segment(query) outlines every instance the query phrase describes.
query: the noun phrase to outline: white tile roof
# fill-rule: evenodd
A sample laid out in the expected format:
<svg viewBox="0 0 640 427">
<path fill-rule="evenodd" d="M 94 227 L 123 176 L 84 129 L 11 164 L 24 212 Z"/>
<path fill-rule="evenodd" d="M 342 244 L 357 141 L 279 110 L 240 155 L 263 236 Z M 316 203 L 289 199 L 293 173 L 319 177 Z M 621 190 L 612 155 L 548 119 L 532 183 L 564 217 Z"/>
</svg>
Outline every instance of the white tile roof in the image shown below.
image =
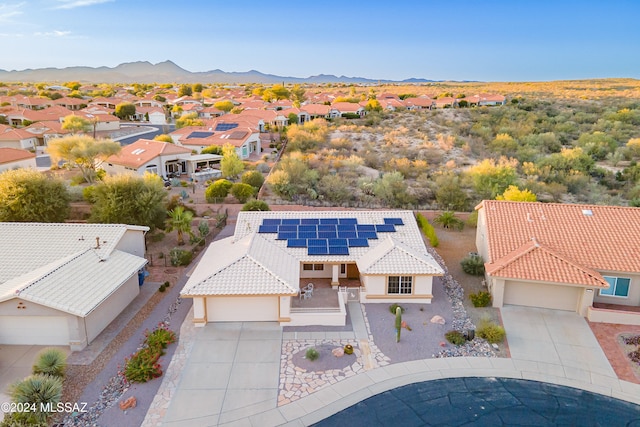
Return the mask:
<svg viewBox="0 0 640 427">
<path fill-rule="evenodd" d="M 395 274 L 436 275 L 443 275 L 444 271 L 427 251 L 421 252 L 416 251 L 402 244 L 389 236 L 357 261 L 359 272 L 365 274 Z"/>
</svg>

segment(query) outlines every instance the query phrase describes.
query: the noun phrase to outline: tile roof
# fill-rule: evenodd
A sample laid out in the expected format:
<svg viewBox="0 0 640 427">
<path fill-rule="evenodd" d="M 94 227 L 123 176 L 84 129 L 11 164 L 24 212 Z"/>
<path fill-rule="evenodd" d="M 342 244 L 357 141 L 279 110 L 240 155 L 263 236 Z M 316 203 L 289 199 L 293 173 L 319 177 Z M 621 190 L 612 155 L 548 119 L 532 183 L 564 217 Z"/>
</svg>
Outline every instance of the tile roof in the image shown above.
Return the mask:
<svg viewBox="0 0 640 427">
<path fill-rule="evenodd" d="M 383 242 L 379 244 L 364 255 L 357 261 L 358 268 L 361 273 L 370 274 L 406 274 L 408 273 L 416 275 L 443 275 L 444 271 L 426 250 L 422 253 L 412 249 L 396 241 L 389 235 Z"/>
<path fill-rule="evenodd" d="M 0 147 L 0 164 L 4 164 L 34 158 L 36 157 L 36 155 L 26 150 L 19 149 L 6 147 Z"/>
<path fill-rule="evenodd" d="M 110 156 L 106 162 L 133 167 L 139 167 L 159 156 L 166 156 L 184 154 L 190 154 L 191 150 L 175 144 L 164 142 L 145 139 L 140 139 L 135 142 L 122 148 L 121 152 L 117 155 Z"/>
</svg>

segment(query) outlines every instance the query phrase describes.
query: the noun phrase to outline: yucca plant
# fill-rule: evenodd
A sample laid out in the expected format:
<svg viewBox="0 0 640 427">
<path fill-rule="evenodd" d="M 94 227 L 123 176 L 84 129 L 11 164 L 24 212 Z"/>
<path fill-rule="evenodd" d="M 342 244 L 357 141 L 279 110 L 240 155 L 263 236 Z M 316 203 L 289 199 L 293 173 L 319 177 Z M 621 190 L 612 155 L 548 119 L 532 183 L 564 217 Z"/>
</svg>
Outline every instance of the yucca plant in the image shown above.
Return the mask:
<svg viewBox="0 0 640 427">
<path fill-rule="evenodd" d="M 48 348 L 41 351 L 38 355 L 35 363 L 32 369 L 32 374 L 45 374 L 63 378 L 66 366 L 66 355 L 62 350 L 55 348 Z"/>
<path fill-rule="evenodd" d="M 444 228 L 457 230 L 460 231 L 464 228 L 464 221 L 457 217 L 454 212 L 446 211 L 434 218 L 433 222 L 440 225 Z"/>
<path fill-rule="evenodd" d="M 18 403 L 26 403 L 35 404 L 36 412 L 29 413 L 39 422 L 45 422 L 49 418 L 50 414 L 46 412 L 39 412 L 40 408 L 48 405 L 51 408 L 55 408 L 62 396 L 63 383 L 61 378 L 49 375 L 35 374 L 13 384 L 10 388 L 10 394 L 13 402 Z"/>
</svg>

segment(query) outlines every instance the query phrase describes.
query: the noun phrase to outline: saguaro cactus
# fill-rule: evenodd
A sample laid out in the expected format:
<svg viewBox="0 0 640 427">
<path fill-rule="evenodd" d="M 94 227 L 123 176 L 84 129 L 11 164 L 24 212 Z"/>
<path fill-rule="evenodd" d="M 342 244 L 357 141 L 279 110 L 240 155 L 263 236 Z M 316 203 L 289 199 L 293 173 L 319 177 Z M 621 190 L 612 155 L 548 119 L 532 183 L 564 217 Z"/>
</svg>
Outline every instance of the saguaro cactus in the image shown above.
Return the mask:
<svg viewBox="0 0 640 427">
<path fill-rule="evenodd" d="M 400 340 L 402 325 L 402 311 L 401 307 L 397 306 L 395 315 L 396 313 L 395 325 L 397 333 L 396 336 L 396 342 L 399 342 Z"/>
</svg>

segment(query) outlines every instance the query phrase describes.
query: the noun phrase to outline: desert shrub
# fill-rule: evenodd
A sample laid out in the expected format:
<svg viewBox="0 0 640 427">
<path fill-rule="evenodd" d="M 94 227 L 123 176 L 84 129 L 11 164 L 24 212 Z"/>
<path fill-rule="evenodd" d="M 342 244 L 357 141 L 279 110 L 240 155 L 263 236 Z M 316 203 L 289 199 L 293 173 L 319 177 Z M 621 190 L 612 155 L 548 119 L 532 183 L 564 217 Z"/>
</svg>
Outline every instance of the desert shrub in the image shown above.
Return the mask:
<svg viewBox="0 0 640 427">
<path fill-rule="evenodd" d="M 176 340 L 176 336 L 175 332 L 164 327 L 159 327 L 146 335 L 146 342 L 149 347 L 154 348 L 166 349 L 168 344 L 173 344 Z M 165 282 L 165 287 L 167 282 Z"/>
<path fill-rule="evenodd" d="M 161 232 L 156 232 L 150 236 L 150 240 L 153 242 L 158 242 L 162 241 L 165 237 L 166 236 L 165 233 Z"/>
<path fill-rule="evenodd" d="M 241 178 L 241 182 L 249 185 L 257 189 L 259 189 L 263 185 L 264 181 L 264 177 L 260 171 L 256 170 L 251 170 L 244 173 Z"/>
<path fill-rule="evenodd" d="M 144 347 L 129 358 L 125 360 L 125 364 L 124 375 L 127 380 L 132 383 L 143 383 L 162 375 L 162 370 L 158 360 L 161 355 L 161 350 L 156 348 Z"/>
<path fill-rule="evenodd" d="M 86 181 L 85 177 L 82 175 L 76 175 L 71 178 L 70 183 L 71 186 L 76 186 L 85 183 Z"/>
<path fill-rule="evenodd" d="M 454 212 L 449 211 L 445 211 L 434 219 L 434 223 L 441 225 L 444 228 L 457 230 L 461 231 L 464 227 L 464 221 L 457 217 Z"/>
<path fill-rule="evenodd" d="M 94 199 L 93 197 L 94 197 L 95 186 L 91 185 L 86 187 L 82 189 L 82 195 L 84 200 L 90 203 L 92 203 Z"/>
<path fill-rule="evenodd" d="M 485 271 L 484 265 L 484 261 L 482 257 L 478 255 L 469 255 L 462 260 L 461 263 L 462 268 L 465 273 L 473 275 L 480 276 L 484 275 Z"/>
<path fill-rule="evenodd" d="M 416 216 L 416 220 L 419 227 L 422 231 L 424 235 L 428 238 L 432 247 L 436 247 L 440 244 L 434 228 L 428 221 L 424 216 L 417 212 Z"/>
<path fill-rule="evenodd" d="M 265 202 L 261 200 L 250 200 L 244 204 L 241 210 L 244 211 L 270 211 L 270 209 L 269 205 Z"/>
<path fill-rule="evenodd" d="M 53 348 L 49 348 L 41 351 L 38 355 L 35 363 L 32 369 L 32 374 L 43 374 L 63 378 L 66 366 L 66 354 L 59 349 Z"/>
<path fill-rule="evenodd" d="M 467 220 L 465 222 L 466 225 L 472 227 L 477 227 L 478 215 L 478 211 L 476 210 L 474 210 L 469 216 Z"/>
<path fill-rule="evenodd" d="M 396 303 L 395 303 L 391 305 L 390 304 L 389 309 L 390 313 L 394 315 L 396 314 L 396 309 L 399 307 L 401 309 L 401 313 L 405 313 L 405 309 L 403 307 Z"/>
<path fill-rule="evenodd" d="M 230 190 L 231 194 L 241 203 L 244 203 L 255 194 L 256 190 L 255 188 L 248 184 L 240 183 L 236 183 L 232 185 Z"/>
<path fill-rule="evenodd" d="M 267 163 L 263 162 L 256 164 L 256 170 L 262 173 L 268 173 L 270 169 L 269 165 Z"/>
<path fill-rule="evenodd" d="M 461 332 L 454 330 L 452 330 L 445 333 L 445 337 L 448 342 L 457 346 L 462 345 L 466 342 L 466 340 L 464 336 Z"/>
<path fill-rule="evenodd" d="M 503 341 L 505 337 L 506 333 L 503 327 L 492 322 L 487 320 L 483 320 L 478 328 L 476 332 L 479 337 L 484 339 L 491 343 L 499 343 Z"/>
<path fill-rule="evenodd" d="M 319 353 L 315 348 L 311 347 L 307 349 L 305 355 L 307 360 L 313 361 L 317 360 L 319 357 Z"/>
<path fill-rule="evenodd" d="M 488 307 L 491 303 L 491 296 L 489 292 L 480 290 L 476 293 L 468 295 L 474 307 Z"/>
<path fill-rule="evenodd" d="M 636 345 L 640 346 L 640 335 L 634 335 L 636 336 L 624 337 L 622 339 L 625 345 Z"/>
<path fill-rule="evenodd" d="M 187 250 L 183 250 L 179 248 L 173 248 L 169 253 L 170 258 L 172 266 L 184 266 L 189 265 L 193 257 L 192 251 Z"/>
<path fill-rule="evenodd" d="M 233 185 L 231 182 L 225 179 L 221 179 L 216 181 L 208 187 L 205 191 L 205 196 L 208 203 L 214 203 L 216 199 L 222 199 L 228 196 L 229 191 Z"/>
<path fill-rule="evenodd" d="M 36 412 L 22 412 L 13 414 L 17 423 L 8 425 L 26 426 L 39 425 L 47 425 L 47 420 L 51 414 L 44 412 L 40 412 L 40 408 L 48 404 L 54 407 L 59 402 L 62 397 L 62 393 L 63 383 L 62 378 L 48 375 L 36 374 L 28 377 L 10 386 L 10 395 L 13 402 L 35 404 Z"/>
<path fill-rule="evenodd" d="M 166 287 L 169 287 L 170 286 L 170 282 L 169 281 L 166 281 L 162 284 Z"/>
<path fill-rule="evenodd" d="M 76 186 L 71 186 L 67 188 L 67 192 L 69 197 L 69 201 L 72 202 L 82 202 L 84 199 L 84 190 L 82 187 Z"/>
</svg>

